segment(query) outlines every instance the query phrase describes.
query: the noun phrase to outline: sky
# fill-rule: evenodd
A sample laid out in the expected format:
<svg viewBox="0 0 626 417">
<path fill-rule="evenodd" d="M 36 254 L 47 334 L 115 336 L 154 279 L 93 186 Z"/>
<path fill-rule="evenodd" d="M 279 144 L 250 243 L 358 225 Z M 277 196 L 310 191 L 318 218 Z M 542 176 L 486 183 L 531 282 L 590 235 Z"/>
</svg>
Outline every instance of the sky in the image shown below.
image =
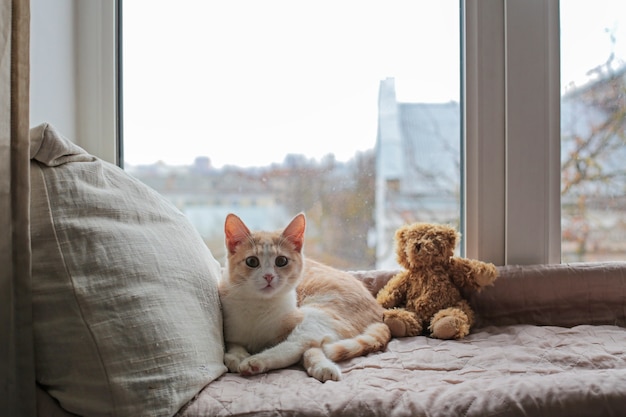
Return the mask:
<svg viewBox="0 0 626 417">
<path fill-rule="evenodd" d="M 373 148 L 376 140 L 378 90 L 380 81 L 388 77 L 395 78 L 398 100 L 406 102 L 458 102 L 460 97 L 459 0 L 382 0 L 378 1 L 332 0 L 303 1 L 285 0 L 242 0 L 220 1 L 192 0 L 134 0 L 123 3 L 123 51 L 124 145 L 125 163 L 129 165 L 146 164 L 162 161 L 170 165 L 191 164 L 197 156 L 209 157 L 213 165 L 263 166 L 282 161 L 288 153 L 302 154 L 319 160 L 331 152 L 341 162 L 350 159 L 356 152 Z M 622 0 L 564 0 L 561 7 L 562 25 L 562 78 L 583 83 L 587 70 L 607 60 L 612 49 L 606 29 L 612 29 L 617 40 L 616 54 L 626 58 L 626 3 Z M 621 28 L 616 19 L 622 16 L 625 23 Z M 585 26 L 574 22 L 584 18 Z"/>
</svg>

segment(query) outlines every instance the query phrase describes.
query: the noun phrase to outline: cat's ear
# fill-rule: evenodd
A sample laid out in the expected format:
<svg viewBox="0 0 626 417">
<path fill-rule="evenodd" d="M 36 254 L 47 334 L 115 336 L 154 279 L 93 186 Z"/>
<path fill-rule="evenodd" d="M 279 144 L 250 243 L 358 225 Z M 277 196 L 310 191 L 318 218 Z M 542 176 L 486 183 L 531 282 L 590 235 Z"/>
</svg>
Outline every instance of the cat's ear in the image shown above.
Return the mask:
<svg viewBox="0 0 626 417">
<path fill-rule="evenodd" d="M 225 222 L 225 239 L 226 245 L 228 250 L 231 254 L 235 252 L 236 247 L 243 241 L 247 239 L 250 235 L 250 231 L 240 218 L 233 213 L 227 215 Z"/>
<path fill-rule="evenodd" d="M 301 252 L 304 242 L 304 237 L 306 225 L 306 220 L 304 214 L 300 213 L 292 220 L 282 233 L 282 236 L 290 242 L 295 246 L 296 251 Z"/>
</svg>

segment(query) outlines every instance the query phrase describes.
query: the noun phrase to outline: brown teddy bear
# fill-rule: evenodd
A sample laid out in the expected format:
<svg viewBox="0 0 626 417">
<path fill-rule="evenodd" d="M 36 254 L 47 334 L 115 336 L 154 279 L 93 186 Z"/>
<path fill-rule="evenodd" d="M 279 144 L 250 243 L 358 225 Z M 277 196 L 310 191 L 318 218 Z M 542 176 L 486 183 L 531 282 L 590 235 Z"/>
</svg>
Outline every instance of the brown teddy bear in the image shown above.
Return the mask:
<svg viewBox="0 0 626 417">
<path fill-rule="evenodd" d="M 431 337 L 442 339 L 462 338 L 466 336 L 474 322 L 474 312 L 465 298 L 471 291 L 479 291 L 482 287 L 492 284 L 497 277 L 497 270 L 493 264 L 453 256 L 459 235 L 454 228 L 444 225 L 425 223 L 417 223 L 400 227 L 395 234 L 397 261 L 405 270 L 395 275 L 377 294 L 377 302 L 385 308 L 384 319 L 394 337 L 416 336 L 422 333 L 427 325 Z"/>
</svg>

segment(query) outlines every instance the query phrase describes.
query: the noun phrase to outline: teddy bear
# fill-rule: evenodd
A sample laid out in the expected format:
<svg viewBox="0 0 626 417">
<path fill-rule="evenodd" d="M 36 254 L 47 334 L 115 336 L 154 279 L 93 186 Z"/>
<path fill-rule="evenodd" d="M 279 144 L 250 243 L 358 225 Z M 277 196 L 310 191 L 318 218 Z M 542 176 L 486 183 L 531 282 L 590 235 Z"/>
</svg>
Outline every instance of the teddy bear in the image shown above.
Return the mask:
<svg viewBox="0 0 626 417">
<path fill-rule="evenodd" d="M 394 337 L 416 336 L 428 331 L 431 337 L 442 339 L 459 339 L 466 336 L 474 322 L 474 313 L 466 297 L 488 285 L 492 284 L 499 274 L 494 264 L 454 256 L 454 250 L 460 235 L 454 228 L 447 225 L 426 223 L 413 223 L 399 228 L 395 234 L 397 262 L 405 269 L 392 277 L 377 294 L 377 302 L 384 307 L 384 320 Z"/>
</svg>

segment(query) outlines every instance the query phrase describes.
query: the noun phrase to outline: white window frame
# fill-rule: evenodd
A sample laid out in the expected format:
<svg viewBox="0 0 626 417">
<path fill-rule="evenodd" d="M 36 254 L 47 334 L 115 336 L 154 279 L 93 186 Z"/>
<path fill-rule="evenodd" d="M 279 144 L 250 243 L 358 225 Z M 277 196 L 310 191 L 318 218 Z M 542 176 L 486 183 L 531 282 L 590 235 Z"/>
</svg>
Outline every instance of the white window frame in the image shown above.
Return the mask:
<svg viewBox="0 0 626 417">
<path fill-rule="evenodd" d="M 559 0 L 466 0 L 463 19 L 465 26 L 464 50 L 465 66 L 464 93 L 466 102 L 464 116 L 466 162 L 465 167 L 465 256 L 493 262 L 499 265 L 557 263 L 561 262 L 560 199 L 560 81 Z"/>
<path fill-rule="evenodd" d="M 465 28 L 463 51 L 465 64 L 463 129 L 465 133 L 464 196 L 465 256 L 492 262 L 498 265 L 560 263 L 561 244 L 560 221 L 560 92 L 559 11 L 558 0 L 464 0 L 462 21 Z M 84 0 L 75 2 L 78 14 L 77 36 L 79 85 L 76 106 L 82 113 L 77 124 L 78 137 L 83 138 L 82 146 L 103 159 L 118 163 L 117 141 L 112 140 L 118 135 L 117 106 L 116 50 L 115 43 L 116 1 Z"/>
<path fill-rule="evenodd" d="M 120 142 L 119 93 L 118 54 L 118 40 L 117 36 L 118 12 L 122 0 L 81 0 L 74 2 L 76 8 L 77 42 L 77 111 L 76 132 L 82 146 L 91 153 L 109 162 L 120 165 Z"/>
</svg>

